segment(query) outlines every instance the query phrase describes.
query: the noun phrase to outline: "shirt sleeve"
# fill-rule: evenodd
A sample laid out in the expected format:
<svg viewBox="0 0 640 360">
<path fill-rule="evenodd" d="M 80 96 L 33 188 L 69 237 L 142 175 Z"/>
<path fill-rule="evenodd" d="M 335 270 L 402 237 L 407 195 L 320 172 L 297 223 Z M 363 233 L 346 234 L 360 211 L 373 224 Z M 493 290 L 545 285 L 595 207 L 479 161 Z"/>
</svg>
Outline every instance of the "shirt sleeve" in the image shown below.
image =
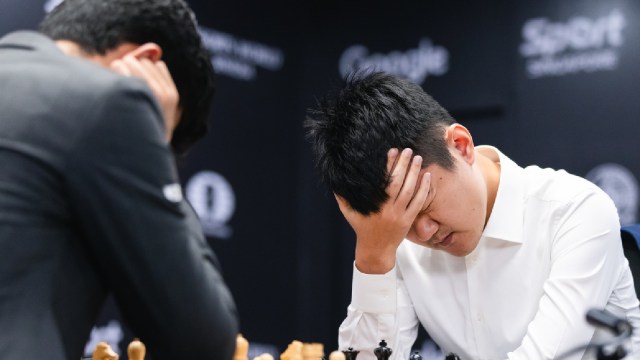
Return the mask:
<svg viewBox="0 0 640 360">
<path fill-rule="evenodd" d="M 374 350 L 382 340 L 386 341 L 388 347 L 392 349 L 391 360 L 407 359 L 417 336 L 418 326 L 418 320 L 408 294 L 399 270 L 395 267 L 386 274 L 376 275 L 361 273 L 354 264 L 353 268 L 352 301 L 347 310 L 347 316 L 339 328 L 339 349 L 344 350 L 351 348 L 359 351 L 358 360 L 375 360 Z"/>
<path fill-rule="evenodd" d="M 121 83 L 114 86 L 95 104 L 90 118 L 77 120 L 86 124 L 86 132 L 79 138 L 67 163 L 66 174 L 67 189 L 78 231 L 92 263 L 101 279 L 113 294 L 128 325 L 147 345 L 153 359 L 204 358 L 226 359 L 232 357 L 238 327 L 235 305 L 219 271 L 214 255 L 208 245 L 188 204 L 183 200 L 173 158 L 163 136 L 162 116 L 149 91 L 123 77 Z"/>
<path fill-rule="evenodd" d="M 594 327 L 586 323 L 585 316 L 586 310 L 593 308 L 603 309 L 623 273 L 623 267 L 626 263 L 623 255 L 620 237 L 620 227 L 616 209 L 613 203 L 605 194 L 597 190 L 584 194 L 555 214 L 556 233 L 551 246 L 551 267 L 549 276 L 543 286 L 543 295 L 539 302 L 537 313 L 529 325 L 525 336 L 520 346 L 508 355 L 508 359 L 553 359 L 558 358 L 570 351 L 588 344 L 594 334 Z M 562 359 L 581 359 L 584 351 L 578 351 Z"/>
</svg>

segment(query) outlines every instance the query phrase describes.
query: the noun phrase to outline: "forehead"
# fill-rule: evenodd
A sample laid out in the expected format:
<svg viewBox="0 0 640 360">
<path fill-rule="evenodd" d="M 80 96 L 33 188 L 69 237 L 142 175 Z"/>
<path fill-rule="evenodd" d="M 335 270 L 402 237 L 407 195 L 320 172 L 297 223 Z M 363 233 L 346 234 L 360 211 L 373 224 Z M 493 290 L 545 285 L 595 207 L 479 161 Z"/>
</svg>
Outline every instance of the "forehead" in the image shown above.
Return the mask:
<svg viewBox="0 0 640 360">
<path fill-rule="evenodd" d="M 428 166 L 421 169 L 420 174 L 420 178 L 426 173 L 431 173 L 431 181 L 430 188 L 439 187 L 443 183 L 449 178 L 455 174 L 453 171 L 447 170 L 436 164 L 432 164 Z"/>
<path fill-rule="evenodd" d="M 432 164 L 420 170 L 420 180 L 425 173 L 431 173 L 431 179 L 429 187 L 429 193 L 425 204 L 428 206 L 433 202 L 437 203 L 446 202 L 459 196 L 460 191 L 458 181 L 458 174 L 456 171 L 457 167 L 452 170 L 448 170 L 436 164 Z"/>
</svg>

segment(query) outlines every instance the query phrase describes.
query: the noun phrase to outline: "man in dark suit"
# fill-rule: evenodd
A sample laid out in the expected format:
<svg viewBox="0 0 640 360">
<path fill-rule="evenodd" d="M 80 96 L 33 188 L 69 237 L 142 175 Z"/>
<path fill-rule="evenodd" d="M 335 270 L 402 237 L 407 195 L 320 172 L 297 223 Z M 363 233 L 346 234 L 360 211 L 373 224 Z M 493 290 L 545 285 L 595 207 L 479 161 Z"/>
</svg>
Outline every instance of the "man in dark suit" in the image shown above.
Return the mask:
<svg viewBox="0 0 640 360">
<path fill-rule="evenodd" d="M 146 344 L 152 359 L 231 359 L 238 329 L 235 305 L 218 269 L 217 260 L 205 240 L 194 212 L 183 199 L 171 150 L 182 152 L 203 134 L 212 95 L 213 71 L 196 29 L 195 18 L 183 0 L 66 0 L 47 16 L 41 25 L 41 32 L 13 32 L 0 40 L 0 254 L 0 359 L 78 359 L 107 294 L 112 293 L 130 329 Z"/>
</svg>

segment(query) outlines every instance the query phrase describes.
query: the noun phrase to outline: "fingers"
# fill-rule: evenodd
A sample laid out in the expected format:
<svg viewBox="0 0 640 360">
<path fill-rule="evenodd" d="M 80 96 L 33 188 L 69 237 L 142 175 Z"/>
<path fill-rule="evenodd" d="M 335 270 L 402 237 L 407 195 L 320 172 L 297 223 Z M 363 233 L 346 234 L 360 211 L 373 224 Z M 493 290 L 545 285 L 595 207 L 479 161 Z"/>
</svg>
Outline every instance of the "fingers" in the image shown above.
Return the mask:
<svg viewBox="0 0 640 360">
<path fill-rule="evenodd" d="M 131 55 L 128 55 L 123 57 L 121 61 L 128 69 L 132 75 L 140 78 L 146 81 L 149 86 L 154 93 L 154 94 L 162 96 L 164 98 L 168 90 L 164 88 L 167 80 L 163 78 L 167 75 L 163 73 L 162 68 L 158 67 L 156 64 L 161 62 L 154 63 L 150 60 L 146 58 L 139 59 Z"/>
<path fill-rule="evenodd" d="M 397 160 L 399 152 L 397 148 L 392 148 L 388 151 L 387 158 L 387 165 L 386 170 L 387 168 L 387 174 L 391 174 Z"/>
<path fill-rule="evenodd" d="M 431 173 L 424 173 L 422 177 L 419 182 L 417 190 L 413 196 L 407 208 L 408 213 L 417 215 L 422 209 L 427 199 L 430 191 Z"/>
<path fill-rule="evenodd" d="M 407 174 L 407 169 L 411 160 L 413 152 L 410 148 L 405 148 L 399 155 L 395 162 L 395 166 L 393 166 L 390 175 L 391 180 L 387 189 L 388 195 L 395 201 L 397 198 L 399 193 L 402 188 L 405 178 Z"/>
<path fill-rule="evenodd" d="M 118 73 L 124 76 L 131 76 L 131 72 L 125 64 L 120 60 L 114 60 L 111 64 L 111 69 L 117 73 Z"/>
<path fill-rule="evenodd" d="M 164 62 L 160 61 L 154 63 L 145 58 L 139 59 L 131 55 L 127 55 L 120 59 L 112 62 L 111 67 L 114 71 L 126 76 L 134 76 L 144 80 L 157 97 L 164 99 L 172 95 L 172 92 L 175 91 L 175 86 Z"/>
<path fill-rule="evenodd" d="M 163 88 L 173 96 L 175 97 L 177 102 L 179 97 L 176 85 L 175 84 L 167 66 L 164 61 L 159 61 L 153 64 L 157 70 L 157 76 L 158 74 L 157 80 Z"/>
<path fill-rule="evenodd" d="M 176 86 L 166 65 L 163 61 L 153 61 L 145 57 L 139 58 L 129 54 L 118 60 L 112 62 L 111 67 L 114 71 L 125 76 L 135 76 L 145 81 L 155 97 L 162 110 L 165 122 L 167 140 L 169 140 L 179 120 L 180 113 L 179 108 L 179 95 Z"/>
<path fill-rule="evenodd" d="M 403 206 L 407 207 L 410 202 L 414 196 L 419 185 L 418 180 L 420 172 L 422 168 L 422 157 L 418 155 L 413 157 L 408 165 L 408 169 L 406 173 L 402 187 L 397 197 L 396 201 L 399 206 Z"/>
</svg>

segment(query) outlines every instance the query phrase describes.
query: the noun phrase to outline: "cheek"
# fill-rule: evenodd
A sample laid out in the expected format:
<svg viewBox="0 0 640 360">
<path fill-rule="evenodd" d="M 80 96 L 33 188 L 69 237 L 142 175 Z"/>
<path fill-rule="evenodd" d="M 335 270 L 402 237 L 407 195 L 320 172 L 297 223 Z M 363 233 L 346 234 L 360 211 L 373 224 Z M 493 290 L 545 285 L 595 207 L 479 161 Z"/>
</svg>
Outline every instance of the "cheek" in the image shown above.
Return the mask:
<svg viewBox="0 0 640 360">
<path fill-rule="evenodd" d="M 442 218 L 443 224 L 446 224 L 459 231 L 467 229 L 468 230 L 476 230 L 478 226 L 482 227 L 484 224 L 484 215 L 486 210 L 481 199 L 474 193 L 468 193 L 464 194 L 457 194 L 443 209 L 439 214 Z"/>
</svg>

